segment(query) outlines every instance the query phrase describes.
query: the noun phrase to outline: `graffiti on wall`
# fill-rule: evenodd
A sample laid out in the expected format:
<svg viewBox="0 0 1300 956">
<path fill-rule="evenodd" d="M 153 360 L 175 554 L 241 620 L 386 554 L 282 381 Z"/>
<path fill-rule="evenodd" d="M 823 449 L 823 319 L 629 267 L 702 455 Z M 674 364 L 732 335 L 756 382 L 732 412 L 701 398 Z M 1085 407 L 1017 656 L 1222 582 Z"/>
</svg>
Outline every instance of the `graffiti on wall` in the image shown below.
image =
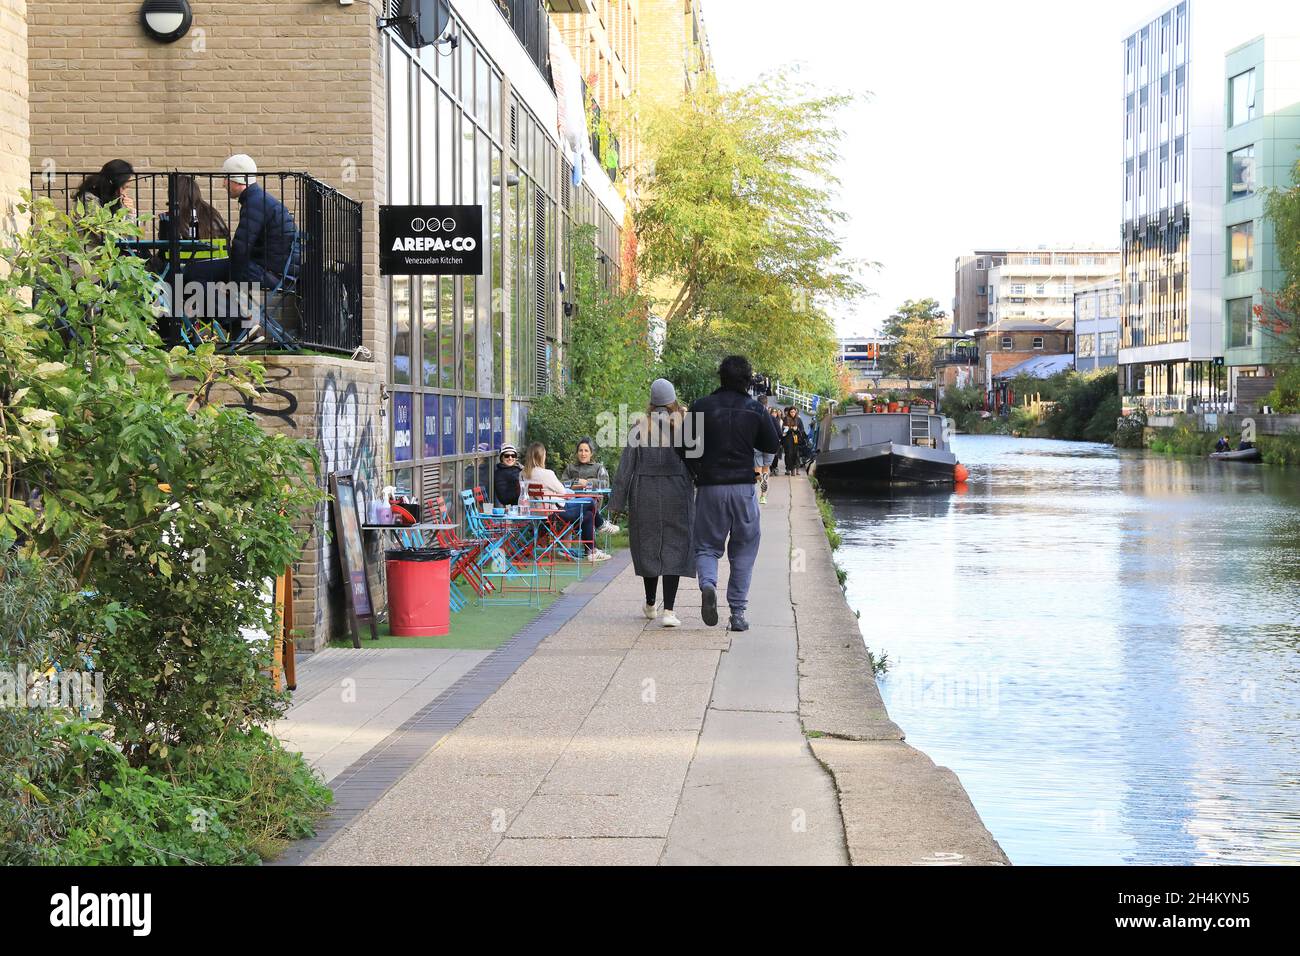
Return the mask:
<svg viewBox="0 0 1300 956">
<path fill-rule="evenodd" d="M 346 471 L 353 472 L 358 504 L 364 518 L 372 496 L 378 493 L 377 435 L 373 420 L 365 409 L 356 383 L 345 381 L 331 372 L 324 380 L 317 393 L 318 437 L 321 455 L 322 476 L 327 482 L 329 474 Z M 334 549 L 331 506 L 327 503 L 322 507 L 317 526 L 328 532 L 318 535 L 317 596 L 315 603 L 315 623 L 319 634 L 331 601 L 331 589 L 340 574 Z"/>
<path fill-rule="evenodd" d="M 276 418 L 295 430 L 297 426 L 294 416 L 298 408 L 298 398 L 292 391 L 279 387 L 276 383 L 285 382 L 291 376 L 291 369 L 283 366 L 267 368 L 265 381 L 253 395 L 241 396 L 239 401 L 228 402 L 226 407 L 245 409 L 250 415 Z"/>
</svg>

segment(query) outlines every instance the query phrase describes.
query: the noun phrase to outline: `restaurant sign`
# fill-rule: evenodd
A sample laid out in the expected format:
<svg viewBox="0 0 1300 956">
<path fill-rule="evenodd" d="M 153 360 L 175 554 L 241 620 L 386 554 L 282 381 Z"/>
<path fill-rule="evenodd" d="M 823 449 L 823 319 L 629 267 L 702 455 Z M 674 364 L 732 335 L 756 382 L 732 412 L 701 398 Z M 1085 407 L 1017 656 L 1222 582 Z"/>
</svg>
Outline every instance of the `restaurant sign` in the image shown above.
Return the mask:
<svg viewBox="0 0 1300 956">
<path fill-rule="evenodd" d="M 483 275 L 482 231 L 483 227 L 483 208 L 477 205 L 380 205 L 379 215 L 381 275 Z"/>
</svg>

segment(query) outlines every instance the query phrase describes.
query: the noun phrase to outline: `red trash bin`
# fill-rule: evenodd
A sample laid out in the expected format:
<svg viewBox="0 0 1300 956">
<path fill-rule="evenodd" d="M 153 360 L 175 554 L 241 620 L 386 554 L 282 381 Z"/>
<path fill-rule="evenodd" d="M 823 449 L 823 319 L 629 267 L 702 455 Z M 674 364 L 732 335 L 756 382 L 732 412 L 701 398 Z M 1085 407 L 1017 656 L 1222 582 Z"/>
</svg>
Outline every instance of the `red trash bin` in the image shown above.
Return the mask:
<svg viewBox="0 0 1300 956">
<path fill-rule="evenodd" d="M 450 551 L 438 548 L 389 550 L 386 554 L 390 634 L 397 637 L 443 636 L 449 633 L 450 611 Z"/>
</svg>

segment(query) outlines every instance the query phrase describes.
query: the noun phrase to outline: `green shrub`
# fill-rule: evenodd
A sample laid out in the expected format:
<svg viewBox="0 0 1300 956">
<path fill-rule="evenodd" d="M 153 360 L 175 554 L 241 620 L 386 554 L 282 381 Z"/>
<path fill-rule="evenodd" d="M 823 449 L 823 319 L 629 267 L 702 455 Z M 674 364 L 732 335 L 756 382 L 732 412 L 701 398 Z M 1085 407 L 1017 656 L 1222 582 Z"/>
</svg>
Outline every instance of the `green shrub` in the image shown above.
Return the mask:
<svg viewBox="0 0 1300 956">
<path fill-rule="evenodd" d="M 1148 447 L 1157 453 L 1179 456 L 1195 456 L 1204 457 L 1213 451 L 1218 436 L 1211 432 L 1201 432 L 1194 427 L 1194 420 L 1182 417 L 1174 428 L 1157 429 L 1151 438 Z"/>
<path fill-rule="evenodd" d="M 1300 413 L 1300 365 L 1292 365 L 1286 367 L 1281 373 L 1276 376 L 1274 387 L 1262 403 L 1268 405 L 1278 414 L 1293 414 Z"/>
<path fill-rule="evenodd" d="M 1147 417 L 1144 409 L 1139 407 L 1132 410 L 1129 415 L 1119 418 L 1115 426 L 1114 443 L 1116 447 L 1139 449 L 1144 447 L 1144 439 Z"/>
<path fill-rule="evenodd" d="M 1276 436 L 1259 436 L 1256 443 L 1260 451 L 1261 460 L 1268 464 L 1293 467 L 1300 466 L 1300 434 L 1285 434 Z"/>
</svg>

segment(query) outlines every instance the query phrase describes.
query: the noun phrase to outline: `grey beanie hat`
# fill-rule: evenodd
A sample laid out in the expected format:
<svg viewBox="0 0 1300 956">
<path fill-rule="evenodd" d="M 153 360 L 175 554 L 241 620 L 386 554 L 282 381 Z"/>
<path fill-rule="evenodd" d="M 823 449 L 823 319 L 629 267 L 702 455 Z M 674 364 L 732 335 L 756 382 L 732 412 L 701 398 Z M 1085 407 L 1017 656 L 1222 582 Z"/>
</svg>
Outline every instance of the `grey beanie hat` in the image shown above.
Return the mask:
<svg viewBox="0 0 1300 956">
<path fill-rule="evenodd" d="M 652 382 L 650 393 L 650 404 L 656 406 L 665 406 L 675 403 L 677 399 L 675 389 L 672 383 L 666 379 L 660 378 Z"/>
</svg>

